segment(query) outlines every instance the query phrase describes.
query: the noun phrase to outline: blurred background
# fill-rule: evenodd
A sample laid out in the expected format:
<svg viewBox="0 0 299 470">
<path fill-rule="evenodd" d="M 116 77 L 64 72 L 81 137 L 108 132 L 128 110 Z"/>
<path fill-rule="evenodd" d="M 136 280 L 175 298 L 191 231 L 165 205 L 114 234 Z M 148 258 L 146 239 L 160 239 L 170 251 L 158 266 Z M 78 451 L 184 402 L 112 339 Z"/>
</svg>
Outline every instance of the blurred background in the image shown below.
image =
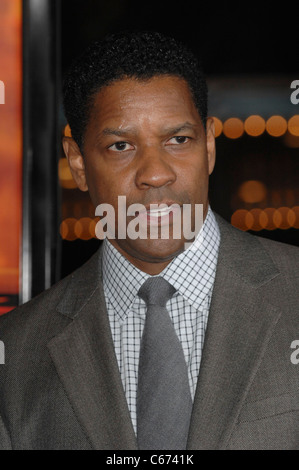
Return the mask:
<svg viewBox="0 0 299 470">
<path fill-rule="evenodd" d="M 213 209 L 241 230 L 294 245 L 299 245 L 299 191 L 298 187 L 299 135 L 299 104 L 291 103 L 292 82 L 299 79 L 299 58 L 296 12 L 289 4 L 276 3 L 262 10 L 261 3 L 240 1 L 238 6 L 195 1 L 176 2 L 170 1 L 100 0 L 0 0 L 0 314 L 30 299 L 81 265 L 99 247 L 100 241 L 96 239 L 94 209 L 87 194 L 76 189 L 61 148 L 61 136 L 69 133 L 61 102 L 61 85 L 65 72 L 74 58 L 92 41 L 109 33 L 125 29 L 151 29 L 171 35 L 184 42 L 201 58 L 206 72 L 209 89 L 209 115 L 215 118 L 216 127 L 217 163 L 210 182 L 210 201 Z"/>
</svg>

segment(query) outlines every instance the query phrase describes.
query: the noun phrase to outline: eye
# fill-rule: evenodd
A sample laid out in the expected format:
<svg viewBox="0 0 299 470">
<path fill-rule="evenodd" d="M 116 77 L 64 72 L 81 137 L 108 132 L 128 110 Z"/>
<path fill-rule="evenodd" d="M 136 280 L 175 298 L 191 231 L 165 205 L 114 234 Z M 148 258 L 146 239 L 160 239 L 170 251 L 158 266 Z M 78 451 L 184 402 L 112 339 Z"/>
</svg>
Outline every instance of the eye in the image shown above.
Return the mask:
<svg viewBox="0 0 299 470">
<path fill-rule="evenodd" d="M 167 141 L 167 144 L 170 145 L 177 145 L 184 144 L 190 141 L 190 137 L 184 136 L 175 136 L 173 137 Z"/>
<path fill-rule="evenodd" d="M 122 152 L 130 150 L 134 149 L 132 148 L 134 147 L 127 142 L 123 141 L 119 141 L 108 147 L 111 150 L 117 152 Z"/>
</svg>

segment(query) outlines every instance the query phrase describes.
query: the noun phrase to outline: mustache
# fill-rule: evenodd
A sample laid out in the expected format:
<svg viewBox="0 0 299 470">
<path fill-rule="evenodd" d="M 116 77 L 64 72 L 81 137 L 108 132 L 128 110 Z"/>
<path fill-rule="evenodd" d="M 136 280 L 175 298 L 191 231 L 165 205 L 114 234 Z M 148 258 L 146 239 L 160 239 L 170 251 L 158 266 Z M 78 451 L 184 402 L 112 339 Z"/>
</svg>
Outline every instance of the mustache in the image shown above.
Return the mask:
<svg viewBox="0 0 299 470">
<path fill-rule="evenodd" d="M 190 198 L 188 192 L 184 191 L 178 193 L 171 190 L 172 189 L 166 190 L 165 188 L 162 190 L 147 190 L 143 197 L 144 198 L 132 201 L 127 199 L 127 206 L 138 203 L 143 205 L 147 206 L 151 204 L 162 204 L 166 201 L 170 201 L 181 206 L 184 204 L 190 204 Z"/>
</svg>

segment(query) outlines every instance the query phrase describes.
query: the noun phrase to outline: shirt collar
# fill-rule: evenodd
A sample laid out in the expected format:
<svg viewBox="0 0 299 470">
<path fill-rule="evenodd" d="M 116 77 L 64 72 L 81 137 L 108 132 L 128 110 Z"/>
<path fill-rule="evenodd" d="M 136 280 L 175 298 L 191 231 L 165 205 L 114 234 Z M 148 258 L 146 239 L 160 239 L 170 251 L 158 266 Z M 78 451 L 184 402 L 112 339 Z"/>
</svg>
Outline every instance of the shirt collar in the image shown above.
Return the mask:
<svg viewBox="0 0 299 470">
<path fill-rule="evenodd" d="M 209 206 L 208 212 L 203 225 L 195 240 L 189 248 L 173 259 L 171 263 L 159 274 L 172 284 L 183 297 L 197 309 L 211 291 L 214 283 L 220 239 L 220 231 L 214 215 Z M 105 239 L 103 249 L 102 266 L 104 289 L 105 293 L 115 312 L 118 316 L 120 320 L 124 320 L 134 301 L 141 286 L 150 276 L 137 268 L 126 259 L 110 242 Z"/>
<path fill-rule="evenodd" d="M 121 320 L 124 320 L 134 301 L 141 286 L 150 275 L 140 270 L 132 264 L 105 238 L 103 245 L 102 267 L 104 291 L 115 312 Z"/>
<path fill-rule="evenodd" d="M 205 299 L 211 292 L 214 284 L 218 255 L 220 240 L 220 231 L 214 215 L 209 206 L 209 209 L 203 225 L 195 240 L 189 248 L 173 259 L 171 263 L 166 267 L 160 275 L 173 285 L 180 294 L 192 305 L 197 309 L 201 306 Z"/>
</svg>

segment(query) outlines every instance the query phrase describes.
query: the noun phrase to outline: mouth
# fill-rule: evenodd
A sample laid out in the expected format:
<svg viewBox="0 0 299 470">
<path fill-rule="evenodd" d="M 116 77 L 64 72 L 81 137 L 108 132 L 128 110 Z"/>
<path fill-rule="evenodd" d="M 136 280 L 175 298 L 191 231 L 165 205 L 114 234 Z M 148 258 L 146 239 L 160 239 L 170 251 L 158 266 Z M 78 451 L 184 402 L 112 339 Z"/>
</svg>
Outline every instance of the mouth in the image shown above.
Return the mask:
<svg viewBox="0 0 299 470">
<path fill-rule="evenodd" d="M 142 220 L 146 219 L 148 224 L 163 226 L 162 225 L 172 224 L 174 216 L 181 212 L 181 205 L 177 203 L 173 202 L 168 202 L 166 203 L 151 203 L 145 207 L 146 211 L 140 212 L 139 216 Z"/>
</svg>

